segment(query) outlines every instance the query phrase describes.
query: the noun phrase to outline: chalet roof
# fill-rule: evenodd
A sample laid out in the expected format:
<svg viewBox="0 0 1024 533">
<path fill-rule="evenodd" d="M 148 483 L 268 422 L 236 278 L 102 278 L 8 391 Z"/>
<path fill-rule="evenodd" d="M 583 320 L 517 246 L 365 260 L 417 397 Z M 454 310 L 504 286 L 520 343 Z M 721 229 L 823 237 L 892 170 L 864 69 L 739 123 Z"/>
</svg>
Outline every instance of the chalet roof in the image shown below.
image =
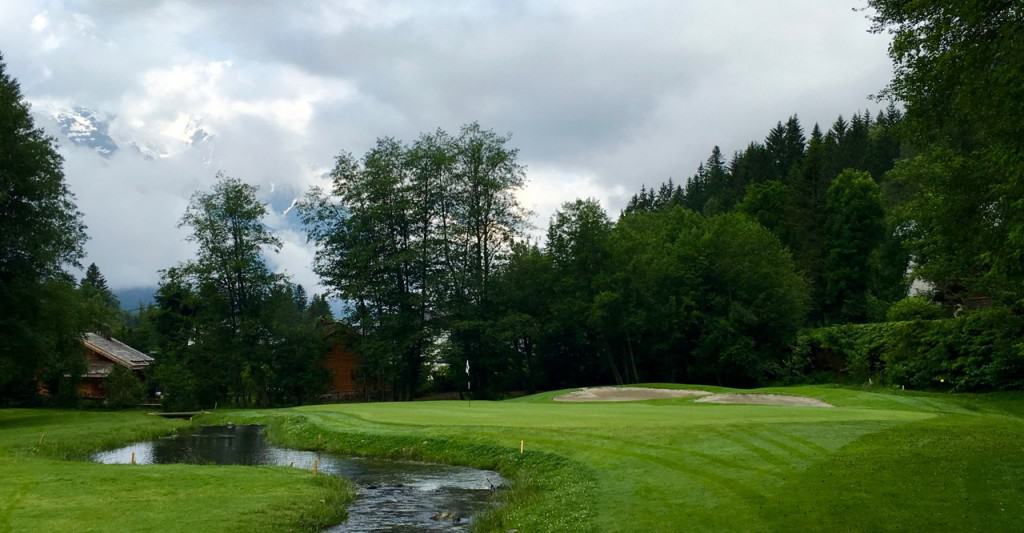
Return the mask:
<svg viewBox="0 0 1024 533">
<path fill-rule="evenodd" d="M 118 365 L 134 370 L 140 370 L 148 366 L 154 361 L 152 357 L 131 347 L 116 339 L 107 337 L 94 333 L 87 333 L 83 336 L 82 343 L 88 349 Z"/>
</svg>

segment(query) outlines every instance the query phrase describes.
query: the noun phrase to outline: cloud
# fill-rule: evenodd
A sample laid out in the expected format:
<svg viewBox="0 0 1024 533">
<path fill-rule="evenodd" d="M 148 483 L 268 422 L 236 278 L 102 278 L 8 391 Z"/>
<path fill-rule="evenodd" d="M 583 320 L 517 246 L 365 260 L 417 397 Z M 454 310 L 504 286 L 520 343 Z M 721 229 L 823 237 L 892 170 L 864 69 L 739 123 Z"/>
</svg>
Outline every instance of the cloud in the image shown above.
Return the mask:
<svg viewBox="0 0 1024 533">
<path fill-rule="evenodd" d="M 578 198 L 588 198 L 597 200 L 606 209 L 613 209 L 634 192 L 623 185 L 605 186 L 598 182 L 594 175 L 580 172 L 565 171 L 556 167 L 547 168 L 539 164 L 530 167 L 531 180 L 527 184 L 517 195 L 520 204 L 532 213 L 531 226 L 528 231 L 532 239 L 542 241 L 546 231 L 550 216 L 566 202 Z M 610 214 L 614 217 L 618 215 L 617 210 Z"/>
<path fill-rule="evenodd" d="M 268 263 L 275 271 L 289 275 L 294 283 L 302 285 L 309 294 L 326 292 L 321 285 L 317 276 L 312 272 L 310 267 L 314 258 L 313 250 L 307 245 L 305 233 L 293 230 L 278 231 L 278 236 L 282 241 L 282 246 L 279 252 L 268 257 Z"/>
<path fill-rule="evenodd" d="M 155 285 L 158 270 L 169 267 L 194 254 L 194 246 L 185 240 L 187 232 L 177 226 L 193 190 L 208 186 L 207 180 L 192 171 L 194 162 L 183 159 L 165 161 L 158 165 L 124 149 L 115 157 L 108 160 L 100 158 L 88 148 L 65 145 L 65 173 L 88 228 L 90 239 L 86 244 L 87 262 L 97 263 L 115 289 Z"/>
<path fill-rule="evenodd" d="M 30 25 L 31 31 L 38 33 L 43 31 L 47 28 L 49 24 L 49 20 L 46 16 L 45 11 L 34 16 L 31 21 Z"/>
<path fill-rule="evenodd" d="M 685 180 L 716 144 L 728 154 L 763 136 L 775 122 L 797 112 L 807 127 L 868 106 L 867 96 L 879 90 L 890 77 L 886 35 L 867 34 L 868 22 L 858 3 L 793 0 L 750 2 L 653 0 L 641 2 L 527 0 L 514 2 L 364 0 L 326 3 L 310 0 L 285 4 L 177 1 L 34 0 L 0 3 L 0 51 L 43 120 L 51 109 L 82 106 L 109 118 L 109 134 L 123 148 L 107 159 L 63 141 L 68 179 L 90 226 L 89 259 L 98 262 L 115 288 L 154 284 L 159 270 L 189 257 L 192 251 L 176 224 L 192 192 L 209 188 L 218 170 L 253 182 L 273 211 L 267 222 L 281 234 L 286 246 L 269 261 L 310 288 L 312 251 L 288 206 L 312 185 L 322 184 L 339 150 L 361 154 L 381 135 L 409 140 L 438 126 L 452 131 L 473 119 L 501 133 L 510 132 L 528 171 L 529 184 L 519 197 L 535 214 L 533 235 L 541 236 L 551 214 L 563 202 L 579 197 L 596 197 L 615 217 L 633 191 L 666 179 Z M 198 143 L 193 137 L 200 130 L 211 138 Z"/>
</svg>

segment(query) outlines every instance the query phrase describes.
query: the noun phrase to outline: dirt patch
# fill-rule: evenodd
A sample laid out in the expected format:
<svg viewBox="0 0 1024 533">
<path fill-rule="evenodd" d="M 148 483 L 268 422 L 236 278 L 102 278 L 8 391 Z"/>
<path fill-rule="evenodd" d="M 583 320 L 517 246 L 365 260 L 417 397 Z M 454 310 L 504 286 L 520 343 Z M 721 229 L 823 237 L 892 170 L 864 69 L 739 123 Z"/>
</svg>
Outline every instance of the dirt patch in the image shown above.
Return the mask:
<svg viewBox="0 0 1024 533">
<path fill-rule="evenodd" d="M 695 400 L 702 403 L 735 404 L 773 405 L 829 408 L 834 406 L 818 399 L 807 397 L 772 394 L 711 394 Z"/>
<path fill-rule="evenodd" d="M 616 402 L 621 401 L 635 401 L 659 399 L 684 398 L 706 396 L 712 394 L 706 391 L 679 389 L 662 389 L 635 387 L 591 387 L 581 389 L 555 397 L 555 401 L 577 402 L 604 401 Z"/>
</svg>

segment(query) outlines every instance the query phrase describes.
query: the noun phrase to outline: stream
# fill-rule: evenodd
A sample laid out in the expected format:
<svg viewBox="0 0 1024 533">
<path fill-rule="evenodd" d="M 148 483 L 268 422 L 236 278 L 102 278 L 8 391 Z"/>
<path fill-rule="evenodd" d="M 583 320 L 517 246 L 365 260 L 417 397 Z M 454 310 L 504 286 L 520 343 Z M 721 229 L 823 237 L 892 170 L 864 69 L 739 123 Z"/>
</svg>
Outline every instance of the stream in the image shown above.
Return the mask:
<svg viewBox="0 0 1024 533">
<path fill-rule="evenodd" d="M 319 472 L 346 477 L 357 486 L 356 499 L 348 506 L 348 521 L 326 530 L 332 532 L 469 531 L 472 516 L 489 508 L 494 502 L 490 496 L 505 480 L 496 472 L 456 466 L 425 463 L 344 457 L 335 455 L 276 447 L 266 441 L 262 426 L 254 425 L 197 427 L 169 437 L 135 443 L 116 449 L 94 454 L 93 461 L 107 464 L 129 464 L 134 453 L 136 464 L 167 464 L 171 463 L 290 466 L 309 470 L 319 456 Z"/>
</svg>

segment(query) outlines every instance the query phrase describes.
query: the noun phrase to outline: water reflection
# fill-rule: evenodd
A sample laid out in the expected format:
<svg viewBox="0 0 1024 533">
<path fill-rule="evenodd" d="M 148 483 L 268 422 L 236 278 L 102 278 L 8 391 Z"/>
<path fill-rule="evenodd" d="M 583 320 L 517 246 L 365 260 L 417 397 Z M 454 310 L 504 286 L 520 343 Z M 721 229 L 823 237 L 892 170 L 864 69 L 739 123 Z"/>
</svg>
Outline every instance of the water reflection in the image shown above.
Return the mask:
<svg viewBox="0 0 1024 533">
<path fill-rule="evenodd" d="M 504 482 L 497 472 L 445 465 L 342 457 L 277 447 L 269 444 L 264 437 L 261 426 L 247 425 L 243 426 L 205 426 L 171 437 L 136 443 L 117 449 L 96 454 L 93 458 L 97 462 L 111 464 L 129 464 L 133 453 L 137 464 L 166 464 L 175 463 L 236 465 L 278 465 L 309 469 L 319 457 L 319 470 L 324 473 L 343 476 L 355 482 L 358 488 L 358 497 L 349 507 L 349 521 L 327 531 L 365 532 L 372 531 L 468 531 L 472 516 L 491 504 L 490 494 Z"/>
</svg>

